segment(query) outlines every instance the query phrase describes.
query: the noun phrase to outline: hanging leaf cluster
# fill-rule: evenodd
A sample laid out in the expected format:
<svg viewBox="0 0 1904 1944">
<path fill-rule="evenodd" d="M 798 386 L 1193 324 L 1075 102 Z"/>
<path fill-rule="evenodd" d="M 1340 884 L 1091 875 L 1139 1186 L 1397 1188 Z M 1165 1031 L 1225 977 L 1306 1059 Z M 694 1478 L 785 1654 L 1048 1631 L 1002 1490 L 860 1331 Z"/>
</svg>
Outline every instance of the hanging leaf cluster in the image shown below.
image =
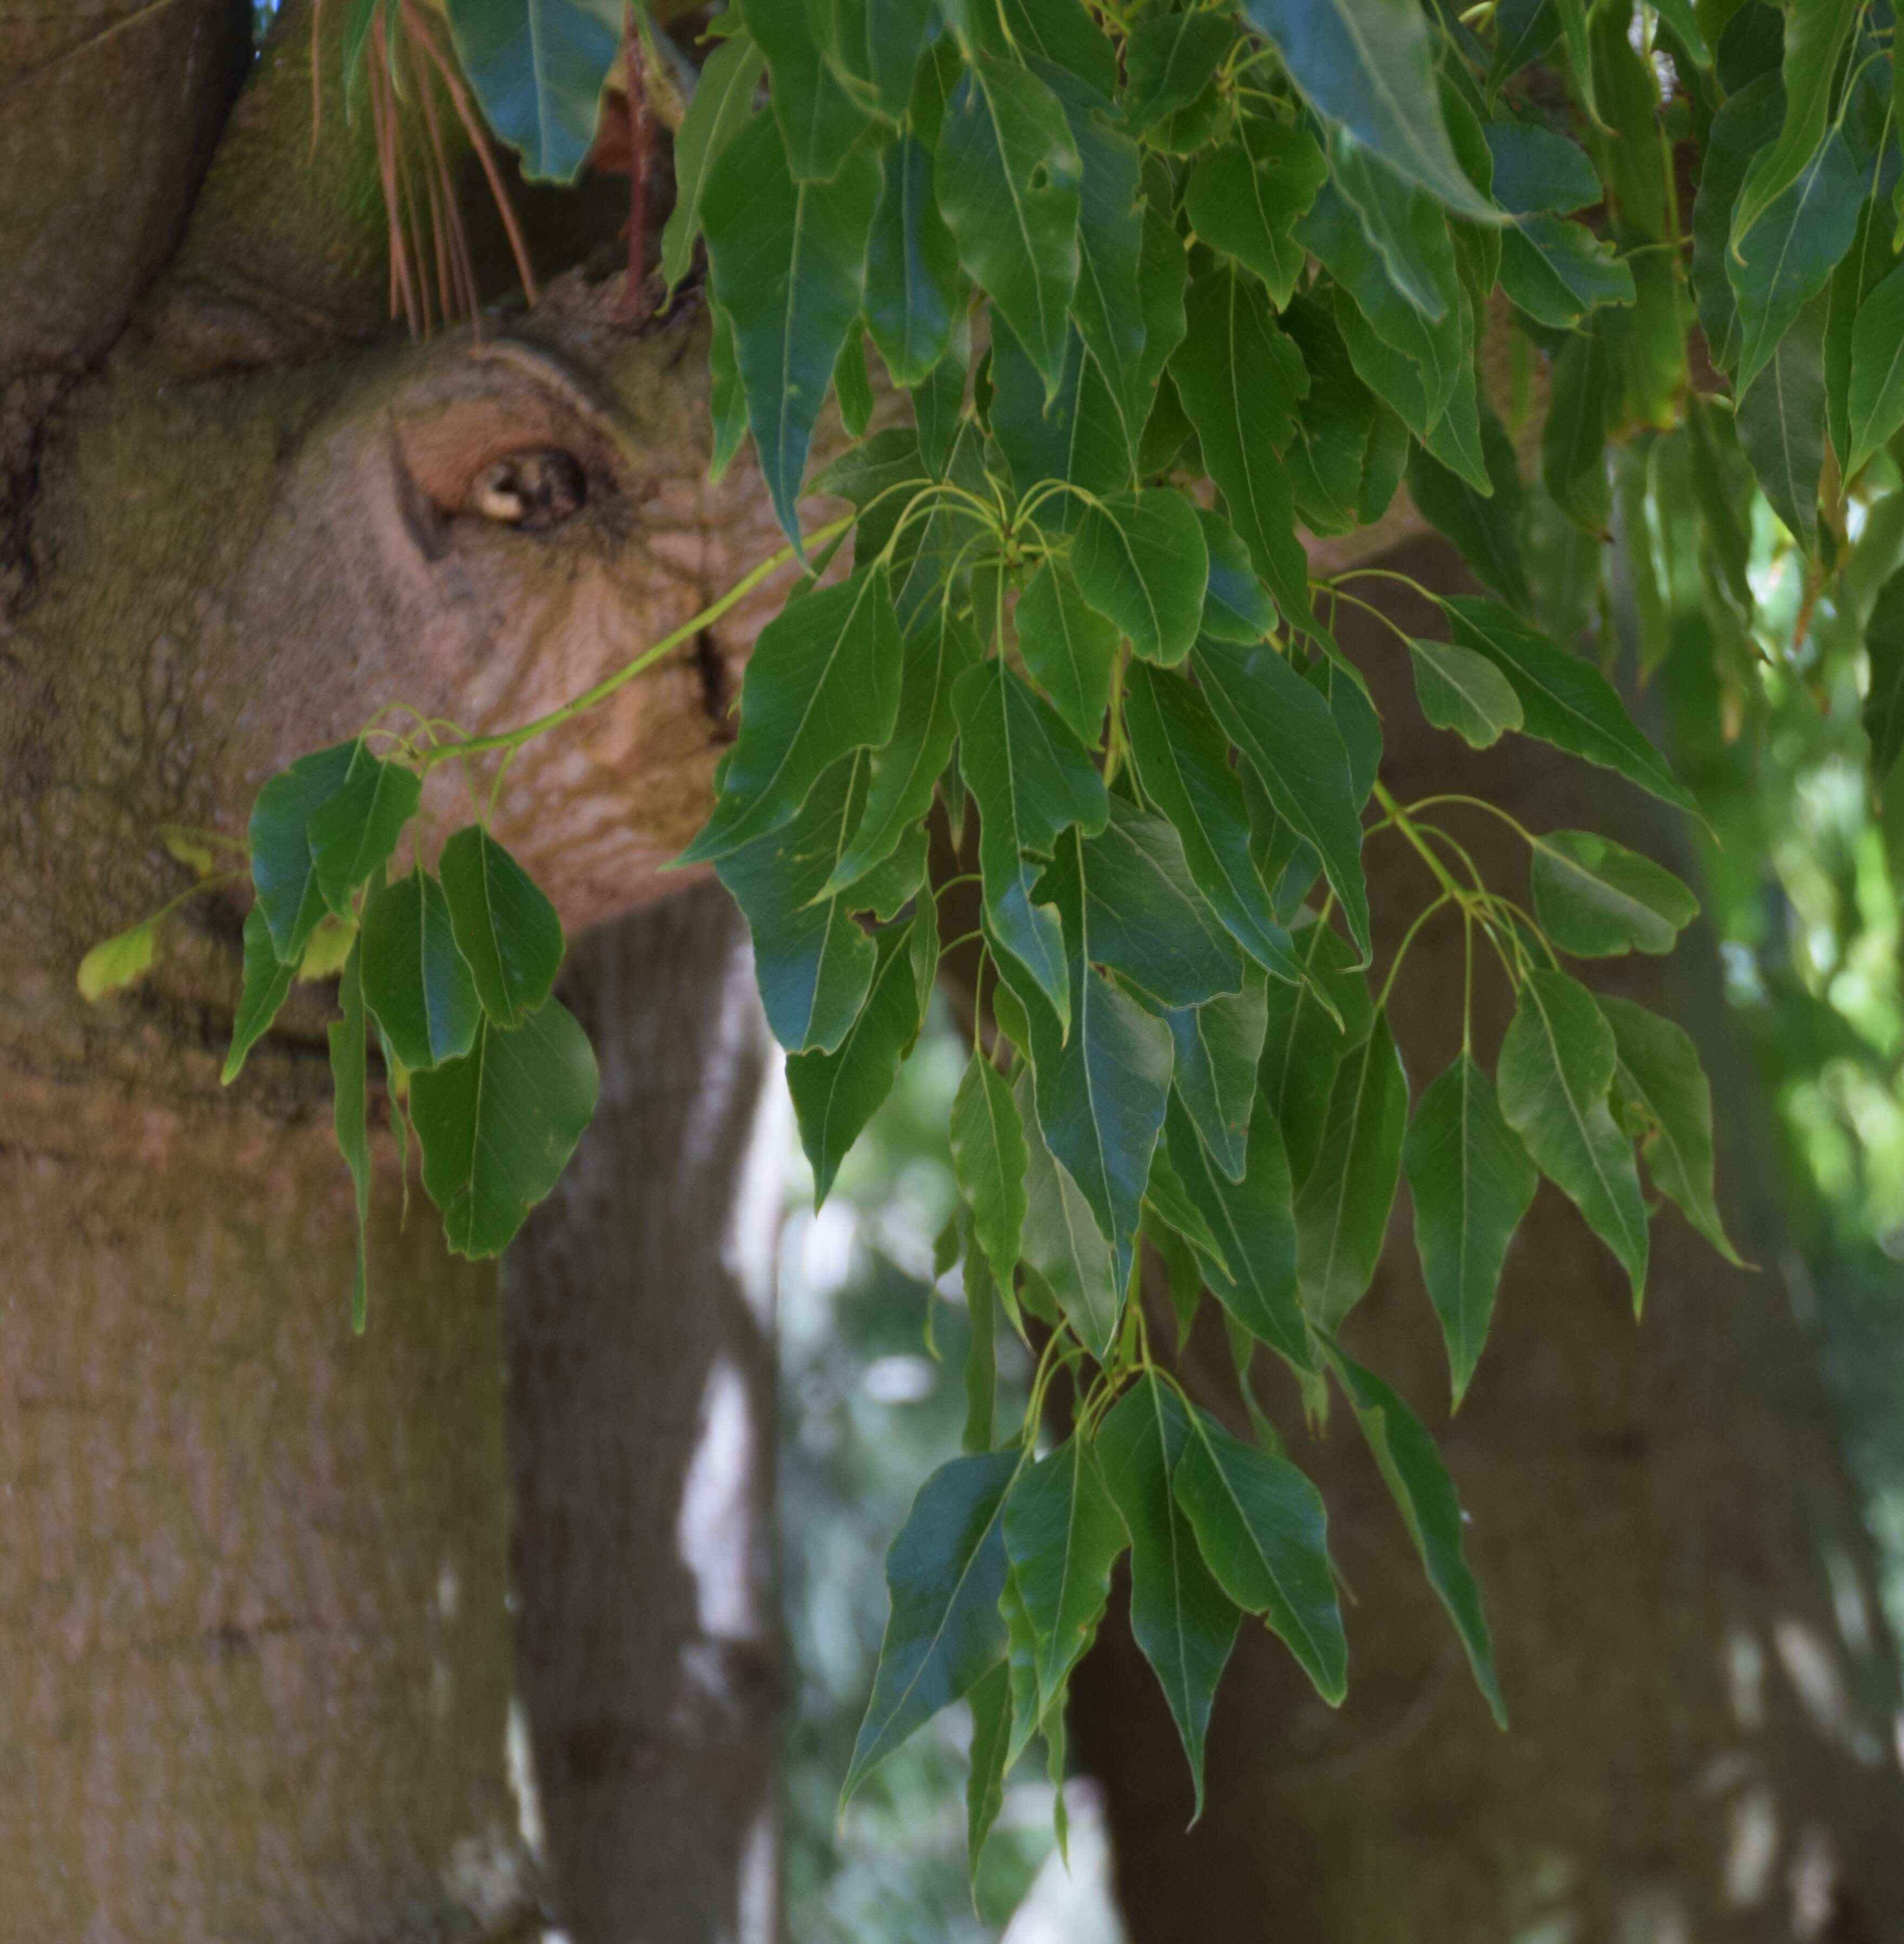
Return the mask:
<svg viewBox="0 0 1904 1944">
<path fill-rule="evenodd" d="M 1884 0 L 1490 0 L 1458 12 L 1433 0 L 737 0 L 721 14 L 675 149 L 678 199 L 661 250 L 671 284 L 706 266 L 715 472 L 751 450 L 802 577 L 754 650 L 713 813 L 684 857 L 715 869 L 750 923 L 761 992 L 822 1198 L 919 1033 L 943 952 L 980 946 L 979 1037 L 952 1112 L 959 1212 L 943 1241 L 974 1324 L 967 1450 L 925 1484 L 889 1558 L 892 1616 L 847 1791 L 941 1707 L 970 1703 L 974 1859 L 1012 1762 L 1035 1735 L 1061 1763 L 1064 1696 L 1127 1549 L 1133 1632 L 1162 1684 L 1198 1787 L 1211 1699 L 1244 1615 L 1263 1618 L 1332 1703 L 1347 1665 L 1322 1504 L 1255 1403 L 1259 1357 L 1286 1365 L 1312 1410 L 1344 1398 L 1496 1716 L 1503 1712 L 1453 1487 L 1419 1420 L 1338 1338 L 1372 1280 L 1401 1176 L 1457 1403 L 1477 1368 L 1513 1236 L 1543 1176 L 1572 1201 L 1643 1297 L 1652 1213 L 1666 1200 L 1722 1252 L 1707 1082 L 1678 1026 L 1582 984 L 1562 961 L 1669 951 L 1697 907 L 1670 872 L 1592 831 L 1527 832 L 1527 887 L 1486 884 L 1432 798 L 1404 804 L 1383 781 L 1380 723 L 1334 626 L 1381 571 L 1312 576 L 1309 540 L 1351 537 L 1407 503 L 1454 543 L 1487 593 L 1433 598 L 1430 635 L 1389 631 L 1427 721 L 1474 747 L 1529 736 L 1684 810 L 1694 804 L 1576 638 L 1618 606 L 1653 668 L 1691 586 L 1727 692 L 1743 709 L 1759 657 L 1805 649 L 1810 617 L 1850 618 L 1878 777 L 1904 757 L 1904 263 L 1892 11 Z M 509 737 L 321 752 L 269 783 L 252 823 L 245 988 L 232 1064 L 265 1028 L 321 926 L 345 952 L 334 1042 L 340 1143 L 365 1194 L 364 1053 L 372 1026 L 455 1247 L 494 1253 L 555 1180 L 593 1105 L 592 1063 L 551 989 L 562 940 L 547 902 L 481 828 L 392 877 L 422 771 L 558 728 L 574 707 Z M 617 42 L 606 0 L 448 0 L 457 44 L 490 122 L 547 175 L 579 168 Z M 1386 1007 L 1414 937 L 1442 921 L 1513 990 L 1506 1036 L 1426 1077 L 1404 1072 Z M 1180 1390 L 1139 1293 L 1148 1253 L 1186 1331 L 1206 1292 L 1220 1310 L 1253 1431 L 1241 1439 Z M 1365 843 L 1413 846 L 1438 887 L 1375 983 Z M 1771 643 L 1748 572 L 1749 523 L 1767 506 L 1806 564 L 1797 638 Z M 937 817 L 976 868 L 977 934 L 942 940 L 927 831 Z M 1022 1429 L 998 1437 L 992 1376 L 999 1327 L 1033 1346 L 1039 1375 Z M 104 991 L 149 961 L 149 933 L 100 947 L 91 981 Z M 815 526 L 810 495 L 852 512 Z"/>
</svg>

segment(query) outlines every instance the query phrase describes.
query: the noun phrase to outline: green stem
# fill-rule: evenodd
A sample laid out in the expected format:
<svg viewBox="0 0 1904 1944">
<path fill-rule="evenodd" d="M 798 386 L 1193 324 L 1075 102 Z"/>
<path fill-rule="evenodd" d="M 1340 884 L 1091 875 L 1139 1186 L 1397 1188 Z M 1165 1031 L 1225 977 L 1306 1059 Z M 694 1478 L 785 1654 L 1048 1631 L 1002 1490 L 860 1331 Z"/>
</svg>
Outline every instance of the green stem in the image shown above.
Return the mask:
<svg viewBox="0 0 1904 1944">
<path fill-rule="evenodd" d="M 762 561 L 709 605 L 594 686 L 548 713 L 515 729 L 438 746 L 423 756 L 420 771 L 426 776 L 442 761 L 498 751 L 511 751 L 588 712 L 727 613 L 769 578 L 798 558 L 795 549 L 789 545 Z M 808 546 L 821 544 L 848 531 L 857 516 L 850 515 L 824 526 L 806 537 Z"/>
</svg>

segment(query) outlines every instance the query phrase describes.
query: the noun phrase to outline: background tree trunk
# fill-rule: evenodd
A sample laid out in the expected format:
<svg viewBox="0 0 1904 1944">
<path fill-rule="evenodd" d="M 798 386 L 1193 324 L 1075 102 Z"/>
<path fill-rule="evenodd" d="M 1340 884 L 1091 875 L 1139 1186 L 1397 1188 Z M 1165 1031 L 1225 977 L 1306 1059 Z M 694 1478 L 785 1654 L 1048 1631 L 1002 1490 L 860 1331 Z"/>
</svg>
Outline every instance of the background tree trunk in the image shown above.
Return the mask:
<svg viewBox="0 0 1904 1944">
<path fill-rule="evenodd" d="M 1904 1902 L 1904 1800 L 1892 1729 L 1896 1679 L 1872 1588 L 1870 1558 L 1810 1339 L 1788 1301 L 1771 1160 L 1740 1038 L 1727 1015 L 1713 939 L 1698 929 L 1670 960 L 1623 959 L 1584 968 L 1592 982 L 1666 1011 L 1692 1032 L 1714 1080 L 1722 1199 L 1736 1244 L 1764 1273 L 1730 1269 L 1671 1210 L 1656 1223 L 1645 1321 L 1635 1327 L 1623 1273 L 1558 1192 L 1544 1186 L 1510 1253 L 1489 1348 L 1460 1413 L 1448 1422 L 1446 1359 L 1416 1264 L 1405 1186 L 1375 1286 L 1346 1332 L 1350 1348 L 1396 1383 L 1440 1441 L 1471 1518 L 1468 1551 L 1487 1599 L 1512 1731 L 1496 1732 L 1353 1424 L 1340 1409 L 1321 1441 L 1282 1413 L 1292 1455 L 1321 1486 L 1346 1586 L 1351 1693 L 1338 1714 L 1321 1704 L 1278 1642 L 1248 1628 L 1219 1693 L 1210 1744 L 1209 1808 L 1191 1834 L 1188 1776 L 1154 1683 L 1121 1625 L 1109 1628 L 1078 1681 L 1075 1735 L 1083 1760 L 1105 1783 L 1132 1944 L 1405 1944 L 1508 1936 L 1638 1944 L 1891 1936 Z M 1537 830 L 1590 826 L 1691 874 L 1678 820 L 1601 772 L 1515 737 L 1482 756 L 1423 725 L 1394 635 L 1344 611 L 1341 636 L 1370 678 L 1384 718 L 1386 778 L 1402 801 L 1446 789 L 1482 794 Z M 1438 920 L 1416 945 L 1390 1012 L 1416 1096 L 1460 1047 L 1463 967 L 1461 926 Z M 1389 946 L 1431 893 L 1426 871 L 1388 834 L 1367 845 L 1370 891 Z M 1459 829 L 1490 883 L 1520 894 L 1524 847 L 1492 817 L 1467 814 Z M 1505 981 L 1478 958 L 1476 1052 L 1490 1060 L 1509 1012 Z M 1396 558 L 1404 571 L 1447 592 L 1463 585 L 1450 553 L 1426 543 Z M 1385 584 L 1383 604 L 1412 633 L 1437 632 L 1420 602 Z"/>
<path fill-rule="evenodd" d="M 530 1724 L 555 1911 L 577 1944 L 772 1944 L 779 1934 L 778 1752 L 783 1682 L 774 1521 L 776 1373 L 771 1324 L 773 1258 L 780 1221 L 784 1094 L 756 995 L 745 923 L 722 888 L 711 883 L 584 939 L 574 951 L 564 989 L 595 1047 L 603 1076 L 599 1111 L 557 1192 L 535 1214 L 505 1264 L 519 1695 Z"/>
</svg>

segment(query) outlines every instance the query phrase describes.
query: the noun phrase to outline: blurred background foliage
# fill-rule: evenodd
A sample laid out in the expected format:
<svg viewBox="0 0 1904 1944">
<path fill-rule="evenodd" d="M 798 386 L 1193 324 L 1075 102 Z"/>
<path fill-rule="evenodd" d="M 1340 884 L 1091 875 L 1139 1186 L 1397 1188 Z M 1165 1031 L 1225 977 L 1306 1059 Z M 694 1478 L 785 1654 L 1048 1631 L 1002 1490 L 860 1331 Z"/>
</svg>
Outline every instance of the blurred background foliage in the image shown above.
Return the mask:
<svg viewBox="0 0 1904 1944">
<path fill-rule="evenodd" d="M 982 1857 L 975 1910 L 967 1875 L 965 1790 L 970 1720 L 963 1703 L 945 1712 L 869 1778 L 841 1820 L 837 1797 L 871 1687 L 887 1610 L 883 1558 L 919 1484 L 960 1448 L 968 1327 L 955 1269 L 934 1291 L 934 1241 L 955 1204 L 946 1126 L 967 1050 L 940 1004 L 890 1097 L 852 1152 L 823 1210 L 813 1212 L 811 1174 L 789 1129 L 789 1218 L 783 1235 L 780 1287 L 782 1392 L 780 1500 L 784 1606 L 796 1677 L 787 1749 L 787 1931 L 803 1944 L 970 1944 L 1005 1936 L 1011 1944 L 1118 1944 L 1105 1840 L 1088 1786 L 1067 1786 L 1069 1869 L 1055 1850 L 1053 1795 L 1041 1746 L 1035 1743 L 1007 1782 L 1004 1806 Z M 1017 1339 L 1000 1333 L 1001 1429 L 1021 1419 L 1031 1365 Z"/>
</svg>

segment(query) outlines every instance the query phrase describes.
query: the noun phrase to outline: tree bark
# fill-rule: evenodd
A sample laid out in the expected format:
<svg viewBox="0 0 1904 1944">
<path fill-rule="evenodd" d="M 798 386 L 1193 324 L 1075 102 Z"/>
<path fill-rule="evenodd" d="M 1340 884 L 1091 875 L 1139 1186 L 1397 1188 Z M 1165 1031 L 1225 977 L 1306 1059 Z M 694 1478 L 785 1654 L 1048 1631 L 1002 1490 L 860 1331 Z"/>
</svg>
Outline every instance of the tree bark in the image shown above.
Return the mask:
<svg viewBox="0 0 1904 1944">
<path fill-rule="evenodd" d="M 554 1912 L 576 1944 L 774 1944 L 779 1934 L 778 1751 L 783 1682 L 773 1521 L 776 1380 L 771 1322 L 773 1257 L 780 1220 L 783 1106 L 776 1057 L 758 1003 L 744 921 L 719 886 L 706 886 L 585 939 L 566 974 L 566 992 L 596 1048 L 604 1082 L 599 1111 L 562 1183 L 533 1217 L 505 1266 L 518 1693 L 530 1727 Z"/>
<path fill-rule="evenodd" d="M 189 884 L 153 828 L 171 820 L 240 834 L 263 777 L 400 702 L 481 733 L 553 707 L 682 623 L 779 542 L 755 476 L 706 484 L 705 344 L 691 310 L 640 337 L 613 328 L 614 293 L 572 289 L 528 319 L 411 346 L 384 332 L 380 202 L 331 66 L 321 137 L 312 122 L 312 9 L 294 0 L 228 122 L 250 43 L 244 0 L 0 0 L 0 235 L 44 279 L 0 321 L 0 1941 L 501 1937 L 535 1918 L 540 1894 L 512 1759 L 504 1343 L 494 1272 L 449 1260 L 432 1210 L 402 1202 L 386 1103 L 376 1097 L 369 1334 L 348 1333 L 355 1227 L 347 1178 L 328 1137 L 328 989 L 300 986 L 234 1087 L 218 1081 L 239 984 L 237 899 L 214 890 L 168 921 L 148 980 L 93 1008 L 73 989 L 85 951 Z M 657 871 L 703 817 L 735 683 L 773 587 L 512 772 L 497 829 L 548 885 L 572 934 L 687 885 Z M 735 972 L 703 921 L 647 1029 L 676 1086 L 726 1085 L 700 1187 L 718 1197 L 761 1067 Z M 755 1653 L 771 1686 L 771 1583 L 756 1561 L 727 1607 L 666 1601 L 664 1613 L 695 1620 L 706 1709 L 747 1713 Z M 526 448 L 566 451 L 587 482 L 577 516 L 545 535 L 482 519 L 467 489 L 491 459 Z M 606 1018 L 610 1127 L 639 1118 L 641 1057 Z M 447 771 L 426 798 L 426 857 L 470 810 Z M 734 1328 L 715 1347 L 758 1408 L 762 1339 L 747 1350 Z M 657 1876 L 694 1810 L 647 1817 Z M 558 1862 L 609 1842 L 599 1819 L 549 1847 Z M 690 1188 L 653 1195 L 680 1221 L 710 1205 Z M 552 1761 L 548 1795 L 583 1816 L 583 1797 Z M 743 1759 L 709 1750 L 738 1802 Z M 666 1418 L 637 1387 L 611 1406 Z"/>
<path fill-rule="evenodd" d="M 1346 1588 L 1351 1693 L 1332 1714 L 1266 1632 L 1248 1628 L 1218 1695 L 1210 1740 L 1208 1810 L 1191 1833 L 1189 1783 L 1167 1715 L 1121 1622 L 1109 1627 L 1078 1683 L 1076 1745 L 1108 1791 L 1120 1890 L 1133 1943 L 1373 1944 L 1501 1936 L 1633 1940 L 1633 1943 L 1888 1936 L 1904 1904 L 1894 1672 L 1873 1597 L 1870 1554 L 1819 1376 L 1819 1351 L 1787 1298 L 1771 1158 L 1709 932 L 1697 928 L 1672 958 L 1601 961 L 1589 980 L 1665 1011 L 1692 1032 L 1714 1081 L 1722 1199 L 1736 1244 L 1764 1272 L 1730 1269 L 1670 1210 L 1656 1223 L 1645 1320 L 1635 1327 L 1624 1275 L 1563 1198 L 1544 1186 L 1510 1252 L 1489 1347 L 1460 1413 L 1449 1421 L 1445 1357 L 1417 1266 L 1404 1184 L 1375 1285 L 1346 1331 L 1349 1349 L 1397 1383 L 1440 1442 L 1471 1519 L 1468 1552 L 1487 1600 L 1512 1730 L 1496 1732 L 1352 1422 L 1340 1410 L 1321 1440 L 1284 1413 L 1290 1454 L 1321 1487 Z M 1674 817 L 1601 773 L 1515 737 L 1481 756 L 1423 725 L 1393 635 L 1344 611 L 1340 635 L 1370 679 L 1385 722 L 1385 777 L 1402 801 L 1447 789 L 1485 795 L 1534 829 L 1591 827 L 1690 874 L 1689 850 Z M 1435 923 L 1413 949 L 1390 1014 L 1416 1095 L 1460 1047 L 1463 970 L 1461 926 Z M 1426 872 L 1392 834 L 1367 844 L 1371 897 L 1388 945 L 1432 893 Z M 1490 883 L 1520 895 L 1525 850 L 1496 819 L 1467 814 L 1459 830 Z M 1505 981 L 1478 964 L 1475 1049 L 1490 1058 L 1509 1012 Z M 1455 592 L 1463 577 L 1446 549 L 1429 543 L 1395 561 L 1427 586 Z M 1411 633 L 1435 632 L 1432 616 L 1387 584 L 1382 604 Z M 1221 1340 L 1198 1333 L 1205 1367 L 1221 1361 Z"/>
<path fill-rule="evenodd" d="M 0 1718 L 8 1726 L 0 1764 L 0 1940 L 450 1938 L 483 1933 L 529 1909 L 532 1887 L 503 1752 L 509 1672 L 500 1333 L 492 1272 L 449 1261 L 422 1209 L 400 1230 L 393 1155 L 385 1140 L 371 1250 L 374 1327 L 355 1339 L 347 1320 L 355 1244 L 354 1210 L 314 1093 L 319 1062 L 293 1046 L 267 1047 L 251 1099 L 217 1100 L 216 1053 L 195 1055 L 196 1100 L 9 1063 L 0 1085 Z M 260 1109 L 257 1095 L 303 1088 L 308 1112 Z"/>
</svg>

